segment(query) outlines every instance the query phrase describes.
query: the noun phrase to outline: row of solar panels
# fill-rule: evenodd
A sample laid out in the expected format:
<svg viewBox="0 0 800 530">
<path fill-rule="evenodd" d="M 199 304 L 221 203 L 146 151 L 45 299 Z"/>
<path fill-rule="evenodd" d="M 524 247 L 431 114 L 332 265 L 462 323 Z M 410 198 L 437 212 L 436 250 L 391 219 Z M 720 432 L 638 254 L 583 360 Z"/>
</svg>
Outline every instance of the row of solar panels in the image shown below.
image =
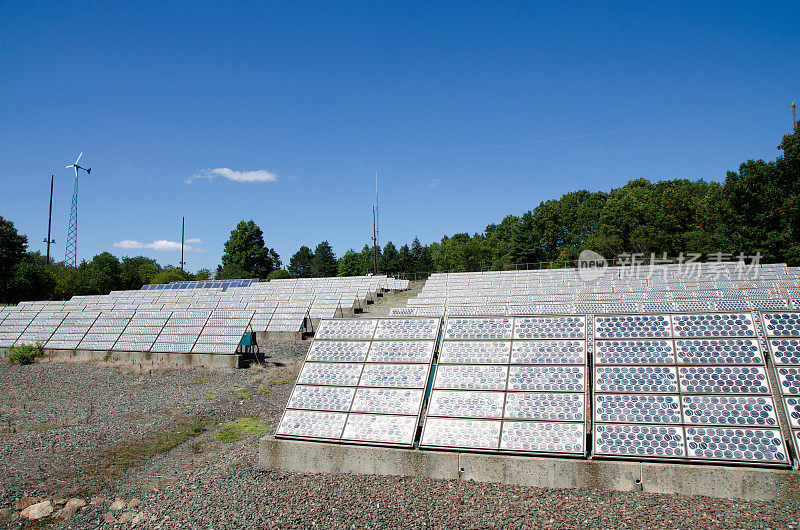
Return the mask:
<svg viewBox="0 0 800 530">
<path fill-rule="evenodd" d="M 594 277 L 610 279 L 651 278 L 677 278 L 719 276 L 737 277 L 744 273 L 773 277 L 797 276 L 800 272 L 800 267 L 789 267 L 784 263 L 766 264 L 738 260 L 723 262 L 688 262 L 681 264 L 662 264 L 644 265 L 630 261 L 623 266 L 619 265 L 593 268 L 591 272 Z M 567 268 L 451 273 L 434 273 L 429 278 L 436 282 L 444 282 L 455 279 L 469 278 L 475 280 L 498 277 L 508 278 L 515 277 L 545 280 L 578 277 L 587 272 L 587 267 L 582 268 Z"/>
<path fill-rule="evenodd" d="M 251 322 L 255 317 L 256 311 L 204 310 L 185 311 L 114 311 L 54 312 L 44 311 L 34 314 L 30 312 L 15 312 L 0 314 L 0 347 L 7 347 L 38 343 L 49 349 L 119 351 L 174 353 L 234 354 L 245 332 L 252 330 Z M 295 320 L 294 324 L 298 330 L 301 324 Z"/>
<path fill-rule="evenodd" d="M 230 287 L 247 287 L 254 283 L 259 282 L 259 279 L 237 279 L 233 280 L 222 280 L 200 281 L 172 282 L 168 284 L 147 284 L 142 286 L 141 290 L 185 289 L 216 288 L 226 289 Z"/>
<path fill-rule="evenodd" d="M 586 302 L 574 303 L 526 304 L 493 304 L 457 305 L 422 305 L 390 308 L 390 316 L 490 316 L 544 314 L 589 313 L 601 314 L 608 313 L 694 312 L 711 311 L 749 311 L 800 310 L 800 298 L 796 299 L 712 300 L 655 301 L 647 302 L 603 303 Z"/>
<path fill-rule="evenodd" d="M 413 447 L 595 457 L 693 461 L 788 466 L 800 440 L 800 313 L 737 313 L 622 315 L 563 315 L 512 317 L 447 317 L 441 334 L 439 318 L 342 319 L 322 321 L 275 435 L 291 438 Z M 778 407 L 782 407 L 788 423 L 783 424 L 792 440 L 784 439 Z M 773 392 L 773 377 L 779 392 Z"/>
</svg>

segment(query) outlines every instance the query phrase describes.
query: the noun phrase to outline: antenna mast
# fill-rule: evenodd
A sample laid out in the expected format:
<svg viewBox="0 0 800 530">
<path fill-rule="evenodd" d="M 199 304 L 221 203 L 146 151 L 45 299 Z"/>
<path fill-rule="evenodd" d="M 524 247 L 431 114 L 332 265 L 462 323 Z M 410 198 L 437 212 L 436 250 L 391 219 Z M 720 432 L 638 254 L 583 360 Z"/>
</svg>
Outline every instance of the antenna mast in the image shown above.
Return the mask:
<svg viewBox="0 0 800 530">
<path fill-rule="evenodd" d="M 380 246 L 379 245 L 379 211 L 378 188 L 378 170 L 376 170 L 375 175 L 375 188 L 376 192 L 375 197 L 375 226 L 376 224 L 375 233 L 376 245 Z"/>
<path fill-rule="evenodd" d="M 185 262 L 184 259 L 184 235 L 185 221 L 185 217 L 182 217 L 181 241 L 181 252 L 180 267 L 183 272 L 184 269 Z"/>
<path fill-rule="evenodd" d="M 377 275 L 377 239 L 376 218 L 376 209 L 373 205 L 373 261 L 374 275 Z"/>
<path fill-rule="evenodd" d="M 56 242 L 51 237 L 52 213 L 53 192 L 54 180 L 54 176 L 55 175 L 51 174 L 50 199 L 49 205 L 48 228 L 48 232 L 47 237 L 45 241 L 47 244 L 47 263 L 50 264 L 50 246 Z"/>
<path fill-rule="evenodd" d="M 72 200 L 68 232 L 65 255 L 65 264 L 74 268 L 77 266 L 77 242 L 78 220 L 78 180 L 79 170 L 83 170 L 90 174 L 92 168 L 84 168 L 78 165 L 78 163 L 84 152 L 81 152 L 76 160 L 73 164 L 66 166 L 66 168 L 73 168 L 75 177 L 74 182 L 74 190 Z"/>
</svg>

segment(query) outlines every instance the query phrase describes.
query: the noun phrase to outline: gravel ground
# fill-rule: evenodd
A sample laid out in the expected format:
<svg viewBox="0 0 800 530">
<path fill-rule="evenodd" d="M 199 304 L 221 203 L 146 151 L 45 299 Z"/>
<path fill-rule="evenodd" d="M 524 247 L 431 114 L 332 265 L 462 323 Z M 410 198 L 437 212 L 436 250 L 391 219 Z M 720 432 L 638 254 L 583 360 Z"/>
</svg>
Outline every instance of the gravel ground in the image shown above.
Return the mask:
<svg viewBox="0 0 800 530">
<path fill-rule="evenodd" d="M 386 527 L 553 528 L 657 528 L 714 527 L 795 528 L 800 520 L 800 507 L 789 503 L 738 502 L 686 496 L 575 490 L 551 490 L 469 482 L 357 475 L 310 475 L 256 470 L 258 434 L 246 434 L 234 442 L 219 438 L 228 422 L 243 417 L 257 418 L 273 432 L 310 343 L 270 343 L 268 363 L 242 370 L 150 370 L 95 364 L 41 363 L 25 367 L 0 366 L 0 388 L 4 389 L 0 410 L 0 526 L 41 528 L 1 514 L 21 496 L 97 498 L 68 521 L 48 521 L 47 526 L 77 528 L 121 527 L 158 528 L 382 528 Z M 114 468 L 122 447 L 145 448 L 144 442 L 197 418 L 206 418 L 208 430 L 165 452 L 158 452 L 110 475 L 102 470 Z M 416 293 L 412 291 L 379 299 L 364 316 L 381 316 Z M 111 502 L 118 498 L 138 505 L 111 512 Z"/>
<path fill-rule="evenodd" d="M 382 297 L 375 299 L 375 303 L 366 306 L 365 312 L 359 315 L 366 318 L 385 317 L 389 316 L 390 309 L 394 307 L 405 307 L 409 299 L 415 297 L 421 292 L 425 282 L 421 281 L 419 282 L 411 282 L 407 291 L 395 293 L 389 293 Z"/>
</svg>

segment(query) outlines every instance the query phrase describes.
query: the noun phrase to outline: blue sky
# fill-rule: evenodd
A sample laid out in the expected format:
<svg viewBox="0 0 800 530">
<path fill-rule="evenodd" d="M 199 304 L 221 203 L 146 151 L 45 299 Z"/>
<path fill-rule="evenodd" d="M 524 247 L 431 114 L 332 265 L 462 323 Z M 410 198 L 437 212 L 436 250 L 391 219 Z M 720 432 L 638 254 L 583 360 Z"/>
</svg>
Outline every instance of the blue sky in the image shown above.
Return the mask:
<svg viewBox="0 0 800 530">
<path fill-rule="evenodd" d="M 342 2 L 308 3 L 88 2 L 0 2 L 0 158 L 0 215 L 13 221 L 35 249 L 44 249 L 50 173 L 56 174 L 53 220 L 54 256 L 63 259 L 72 190 L 72 171 L 64 167 L 82 151 L 92 174 L 80 180 L 78 257 L 82 259 L 107 250 L 120 256 L 143 254 L 176 265 L 180 255 L 166 241 L 180 240 L 180 216 L 186 215 L 186 237 L 196 239 L 186 259 L 189 270 L 217 265 L 230 230 L 241 219 L 254 219 L 286 263 L 297 248 L 327 239 L 338 254 L 369 241 L 375 170 L 381 175 L 381 240 L 431 242 L 448 233 L 482 231 L 486 225 L 576 189 L 608 190 L 636 177 L 719 179 L 748 158 L 775 158 L 780 137 L 791 130 L 790 101 L 800 98 L 800 2 L 616 2 L 610 3 Z M 585 135 L 716 117 L 730 117 L 603 135 Z M 561 141 L 526 143 L 568 137 Z"/>
</svg>

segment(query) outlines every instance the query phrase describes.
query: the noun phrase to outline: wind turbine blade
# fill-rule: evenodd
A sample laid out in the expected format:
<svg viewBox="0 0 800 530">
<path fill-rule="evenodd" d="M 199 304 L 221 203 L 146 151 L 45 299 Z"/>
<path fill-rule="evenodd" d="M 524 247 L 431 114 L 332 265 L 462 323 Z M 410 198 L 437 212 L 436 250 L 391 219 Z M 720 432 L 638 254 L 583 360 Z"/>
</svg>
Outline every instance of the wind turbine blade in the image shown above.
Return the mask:
<svg viewBox="0 0 800 530">
<path fill-rule="evenodd" d="M 70 168 L 74 166 L 75 165 L 68 165 L 64 167 L 69 168 Z"/>
<path fill-rule="evenodd" d="M 77 165 L 79 161 L 83 154 L 83 152 L 81 152 L 75 162 L 76 166 Z"/>
</svg>

